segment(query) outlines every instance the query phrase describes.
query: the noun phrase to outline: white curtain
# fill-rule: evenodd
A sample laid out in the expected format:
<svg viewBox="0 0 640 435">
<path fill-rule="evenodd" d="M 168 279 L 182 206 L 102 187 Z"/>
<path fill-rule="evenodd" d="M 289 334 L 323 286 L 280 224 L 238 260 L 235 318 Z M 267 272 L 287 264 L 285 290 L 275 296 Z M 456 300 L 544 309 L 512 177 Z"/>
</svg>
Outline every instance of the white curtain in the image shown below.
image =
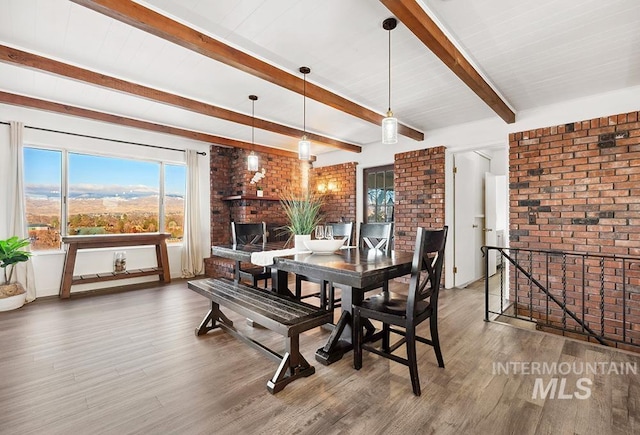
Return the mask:
<svg viewBox="0 0 640 435">
<path fill-rule="evenodd" d="M 187 172 L 186 206 L 183 242 L 183 247 L 181 257 L 182 278 L 191 278 L 204 272 L 204 263 L 201 245 L 200 207 L 199 166 L 199 161 L 197 151 L 193 150 L 186 150 Z"/>
<path fill-rule="evenodd" d="M 8 211 L 9 215 L 8 217 L 10 236 L 17 236 L 21 238 L 28 238 L 28 232 L 26 217 L 23 172 L 23 133 L 24 127 L 22 122 L 10 121 L 10 160 L 8 182 L 15 187 L 13 191 L 9 193 Z M 16 264 L 14 274 L 16 281 L 23 285 L 27 292 L 27 302 L 33 301 L 36 297 L 35 282 L 35 276 L 32 263 L 33 260 Z"/>
</svg>

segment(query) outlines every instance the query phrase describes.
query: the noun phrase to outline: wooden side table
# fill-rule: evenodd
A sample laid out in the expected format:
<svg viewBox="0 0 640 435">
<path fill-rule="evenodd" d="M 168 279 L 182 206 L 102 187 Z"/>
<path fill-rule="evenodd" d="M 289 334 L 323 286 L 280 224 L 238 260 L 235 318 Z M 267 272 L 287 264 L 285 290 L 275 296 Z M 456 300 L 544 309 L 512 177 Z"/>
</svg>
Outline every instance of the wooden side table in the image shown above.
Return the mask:
<svg viewBox="0 0 640 435">
<path fill-rule="evenodd" d="M 158 275 L 161 282 L 167 283 L 171 282 L 166 240 L 171 234 L 163 233 L 139 233 L 137 234 L 121 234 L 78 236 L 64 236 L 62 241 L 67 247 L 61 285 L 59 294 L 60 298 L 69 298 L 71 286 L 75 284 L 82 284 L 152 275 Z M 109 272 L 74 276 L 73 273 L 78 249 L 88 249 L 117 247 L 138 246 L 155 245 L 156 252 L 157 266 L 141 269 L 127 270 L 119 273 Z"/>
</svg>

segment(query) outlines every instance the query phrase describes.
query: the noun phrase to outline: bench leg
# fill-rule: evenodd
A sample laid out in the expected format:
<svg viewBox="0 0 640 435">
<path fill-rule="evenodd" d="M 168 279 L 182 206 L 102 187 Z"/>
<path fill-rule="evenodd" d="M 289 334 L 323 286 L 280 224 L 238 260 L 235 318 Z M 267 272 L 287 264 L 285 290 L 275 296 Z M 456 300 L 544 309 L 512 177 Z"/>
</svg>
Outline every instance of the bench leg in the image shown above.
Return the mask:
<svg viewBox="0 0 640 435">
<path fill-rule="evenodd" d="M 299 351 L 299 335 L 296 335 L 286 338 L 286 351 L 273 378 L 267 382 L 267 388 L 270 393 L 274 394 L 282 390 L 288 384 L 298 378 L 310 376 L 315 373 L 315 368 L 308 363 Z"/>
<path fill-rule="evenodd" d="M 203 335 L 216 328 L 220 326 L 217 322 L 222 323 L 230 327 L 233 327 L 233 322 L 229 319 L 221 312 L 217 303 L 213 302 L 211 304 L 211 308 L 205 316 L 198 327 L 195 330 L 195 335 L 198 336 Z"/>
</svg>

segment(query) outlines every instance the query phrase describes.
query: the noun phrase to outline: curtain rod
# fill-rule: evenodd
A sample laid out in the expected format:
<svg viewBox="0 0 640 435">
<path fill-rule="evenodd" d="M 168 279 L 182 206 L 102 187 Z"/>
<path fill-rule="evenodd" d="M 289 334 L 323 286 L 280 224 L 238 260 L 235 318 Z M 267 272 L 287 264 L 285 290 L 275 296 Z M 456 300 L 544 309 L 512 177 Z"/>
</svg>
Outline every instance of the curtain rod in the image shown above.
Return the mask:
<svg viewBox="0 0 640 435">
<path fill-rule="evenodd" d="M 186 150 L 147 144 L 107 138 L 76 133 L 66 132 L 62 131 L 43 128 L 30 126 L 25 125 L 24 128 L 32 129 L 41 131 L 57 133 L 62 134 L 93 139 L 104 140 L 113 142 L 133 145 L 167 150 L 182 152 L 186 152 Z M 198 155 L 206 156 L 208 154 L 205 152 L 197 152 Z M 0 124 L 9 125 L 9 122 L 0 121 Z"/>
</svg>

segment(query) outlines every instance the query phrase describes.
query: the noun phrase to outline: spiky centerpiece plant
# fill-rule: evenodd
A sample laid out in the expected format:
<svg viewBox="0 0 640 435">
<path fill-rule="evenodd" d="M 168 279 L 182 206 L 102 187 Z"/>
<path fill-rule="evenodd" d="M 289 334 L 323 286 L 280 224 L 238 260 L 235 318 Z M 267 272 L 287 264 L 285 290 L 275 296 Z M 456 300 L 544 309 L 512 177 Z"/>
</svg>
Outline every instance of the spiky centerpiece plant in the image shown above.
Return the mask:
<svg viewBox="0 0 640 435">
<path fill-rule="evenodd" d="M 0 286 L 0 298 L 5 298 L 18 295 L 23 294 L 24 290 L 19 283 L 11 283 L 16 263 L 28 261 L 32 253 L 21 249 L 31 244 L 29 239 L 22 239 L 16 236 L 5 240 L 0 240 L 0 266 L 3 270 L 3 276 L 4 280 Z"/>
<path fill-rule="evenodd" d="M 301 195 L 297 195 L 289 191 L 281 194 L 280 200 L 289 224 L 284 227 L 292 236 L 310 236 L 316 226 L 322 222 L 321 208 L 324 202 L 323 196 L 308 192 Z"/>
</svg>

